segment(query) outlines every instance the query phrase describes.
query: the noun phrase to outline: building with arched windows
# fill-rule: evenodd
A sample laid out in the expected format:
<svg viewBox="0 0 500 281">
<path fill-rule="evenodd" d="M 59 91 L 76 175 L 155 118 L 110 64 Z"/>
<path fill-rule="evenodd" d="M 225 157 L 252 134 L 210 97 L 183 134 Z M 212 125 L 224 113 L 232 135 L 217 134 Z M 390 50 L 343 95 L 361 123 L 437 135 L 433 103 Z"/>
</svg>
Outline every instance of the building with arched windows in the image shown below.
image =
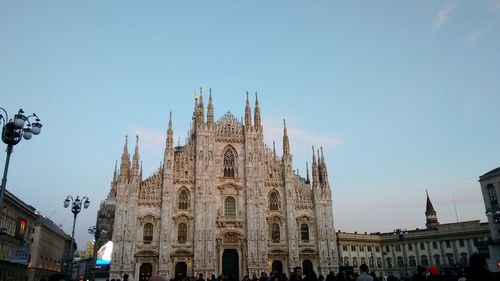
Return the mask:
<svg viewBox="0 0 500 281">
<path fill-rule="evenodd" d="M 244 276 L 274 271 L 288 273 L 294 266 L 302 266 L 305 272 L 312 270 L 325 275 L 338 267 L 331 193 L 323 151 L 312 152 L 312 179 L 301 177 L 294 171 L 286 126 L 283 131 L 283 150 L 281 155 L 264 143 L 259 104 L 256 96 L 253 114 L 247 97 L 244 121 L 240 121 L 229 112 L 216 121 L 214 117 L 214 108 L 210 94 L 206 116 L 202 97 L 196 98 L 192 121 L 192 127 L 186 145 L 174 147 L 171 115 L 168 126 L 163 163 L 156 172 L 144 179 L 140 166 L 138 142 L 131 161 L 126 138 L 119 170 L 115 169 L 110 191 L 105 205 L 114 205 L 114 219 L 112 239 L 114 246 L 109 278 L 121 278 L 125 274 L 129 274 L 129 280 L 146 280 L 152 275 L 158 274 L 170 278 L 203 274 L 207 276 L 224 274 L 233 276 L 239 280 Z"/>
</svg>

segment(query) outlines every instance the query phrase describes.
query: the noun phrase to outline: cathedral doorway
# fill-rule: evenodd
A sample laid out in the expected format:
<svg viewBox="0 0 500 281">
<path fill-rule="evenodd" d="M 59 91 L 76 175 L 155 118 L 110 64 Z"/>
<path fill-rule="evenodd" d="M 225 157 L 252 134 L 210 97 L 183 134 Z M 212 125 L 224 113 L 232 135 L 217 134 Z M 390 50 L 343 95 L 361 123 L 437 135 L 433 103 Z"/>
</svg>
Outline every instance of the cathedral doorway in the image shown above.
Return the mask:
<svg viewBox="0 0 500 281">
<path fill-rule="evenodd" d="M 311 261 L 312 260 L 303 260 L 302 264 L 303 270 L 304 275 L 308 276 L 313 270 L 313 265 Z"/>
<path fill-rule="evenodd" d="M 185 262 L 178 262 L 175 267 L 175 279 L 178 280 L 182 280 L 184 276 L 185 278 L 187 275 L 187 266 Z"/>
<path fill-rule="evenodd" d="M 139 281 L 148 281 L 152 274 L 152 265 L 149 263 L 144 263 L 140 266 Z"/>
<path fill-rule="evenodd" d="M 232 280 L 240 280 L 239 277 L 239 259 L 237 251 L 234 249 L 227 249 L 223 251 L 222 260 L 222 273 Z"/>
<path fill-rule="evenodd" d="M 280 275 L 283 273 L 283 266 L 281 261 L 277 260 L 275 260 L 274 262 L 273 260 L 272 267 L 272 272 L 276 273 Z"/>
</svg>

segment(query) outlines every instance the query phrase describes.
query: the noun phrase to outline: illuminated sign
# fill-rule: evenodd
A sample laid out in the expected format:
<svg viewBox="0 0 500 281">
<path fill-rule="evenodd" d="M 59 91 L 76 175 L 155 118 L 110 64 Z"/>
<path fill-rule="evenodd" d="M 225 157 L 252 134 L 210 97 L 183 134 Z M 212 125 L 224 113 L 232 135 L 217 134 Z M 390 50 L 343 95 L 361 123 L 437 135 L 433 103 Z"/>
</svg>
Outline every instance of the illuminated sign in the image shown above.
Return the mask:
<svg viewBox="0 0 500 281">
<path fill-rule="evenodd" d="M 96 263 L 97 266 L 109 265 L 111 263 L 111 259 L 113 248 L 113 242 L 111 241 L 109 241 L 101 247 L 97 252 Z"/>
</svg>

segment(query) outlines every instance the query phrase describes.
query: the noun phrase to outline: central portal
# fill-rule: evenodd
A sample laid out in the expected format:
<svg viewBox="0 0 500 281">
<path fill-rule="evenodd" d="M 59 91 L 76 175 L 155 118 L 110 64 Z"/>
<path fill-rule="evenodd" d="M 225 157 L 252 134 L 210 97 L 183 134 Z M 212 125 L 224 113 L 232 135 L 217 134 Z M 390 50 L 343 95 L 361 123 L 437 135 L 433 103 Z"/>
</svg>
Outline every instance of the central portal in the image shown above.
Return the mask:
<svg viewBox="0 0 500 281">
<path fill-rule="evenodd" d="M 240 280 L 239 277 L 239 259 L 237 251 L 234 249 L 228 249 L 223 252 L 222 259 L 222 273 L 230 279 L 228 280 Z"/>
</svg>

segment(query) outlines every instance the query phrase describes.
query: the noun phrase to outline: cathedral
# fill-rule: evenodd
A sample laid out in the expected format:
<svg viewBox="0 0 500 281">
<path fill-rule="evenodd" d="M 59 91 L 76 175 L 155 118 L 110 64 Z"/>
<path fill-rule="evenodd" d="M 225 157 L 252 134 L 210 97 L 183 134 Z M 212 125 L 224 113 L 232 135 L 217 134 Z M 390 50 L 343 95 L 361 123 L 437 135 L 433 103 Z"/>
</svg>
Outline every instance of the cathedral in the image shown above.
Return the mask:
<svg viewBox="0 0 500 281">
<path fill-rule="evenodd" d="M 131 160 L 128 150 L 128 141 L 126 137 L 119 169 L 115 170 L 109 194 L 101 208 L 112 206 L 111 239 L 114 244 L 109 278 L 122 278 L 127 273 L 130 280 L 146 280 L 153 275 L 161 275 L 169 279 L 202 274 L 206 277 L 224 274 L 240 280 L 246 275 L 275 272 L 288 274 L 294 267 L 299 266 L 306 272 L 313 270 L 324 275 L 333 270 L 338 270 L 338 257 L 333 218 L 331 191 L 323 151 L 312 149 L 311 180 L 307 171 L 306 179 L 294 171 L 286 125 L 283 129 L 283 142 L 281 155 L 262 141 L 264 133 L 257 94 L 253 111 L 247 94 L 244 118 L 239 121 L 230 111 L 216 121 L 211 92 L 206 109 L 201 94 L 195 98 L 191 128 L 185 145 L 174 146 L 171 114 L 169 119 L 162 165 L 150 176 L 143 179 L 140 164 L 138 137 Z"/>
</svg>

